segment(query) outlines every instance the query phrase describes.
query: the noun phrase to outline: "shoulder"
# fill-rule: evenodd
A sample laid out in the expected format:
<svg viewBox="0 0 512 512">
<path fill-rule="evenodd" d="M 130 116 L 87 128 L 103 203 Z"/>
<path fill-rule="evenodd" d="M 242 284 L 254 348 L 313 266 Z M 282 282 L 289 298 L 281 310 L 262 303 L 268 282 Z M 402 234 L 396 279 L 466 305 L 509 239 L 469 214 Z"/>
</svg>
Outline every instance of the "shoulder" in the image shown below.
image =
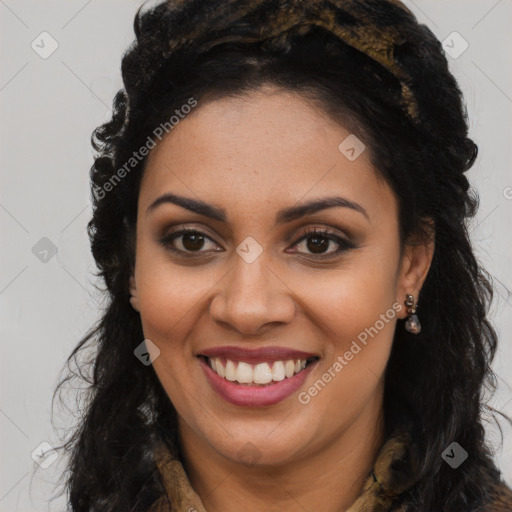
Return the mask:
<svg viewBox="0 0 512 512">
<path fill-rule="evenodd" d="M 150 508 L 149 507 L 148 512 L 173 512 L 172 508 L 167 497 L 163 494 L 158 500 L 154 502 Z"/>
<path fill-rule="evenodd" d="M 490 493 L 489 500 L 487 504 L 480 507 L 476 510 L 472 509 L 473 512 L 512 512 L 512 491 L 503 481 L 495 485 Z M 411 510 L 418 511 L 421 510 L 409 503 L 399 502 L 389 509 L 389 512 L 408 512 Z"/>
<path fill-rule="evenodd" d="M 491 493 L 491 498 L 488 504 L 484 507 L 478 510 L 478 512 L 512 512 L 512 491 L 504 482 L 500 482 L 500 483 L 496 485 Z"/>
</svg>

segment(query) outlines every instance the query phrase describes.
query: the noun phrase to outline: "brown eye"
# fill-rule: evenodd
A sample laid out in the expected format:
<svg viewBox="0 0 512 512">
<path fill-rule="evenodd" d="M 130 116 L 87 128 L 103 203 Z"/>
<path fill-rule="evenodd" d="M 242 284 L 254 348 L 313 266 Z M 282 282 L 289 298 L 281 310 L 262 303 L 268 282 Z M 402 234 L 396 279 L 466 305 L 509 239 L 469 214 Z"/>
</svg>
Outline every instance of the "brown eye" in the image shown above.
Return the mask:
<svg viewBox="0 0 512 512">
<path fill-rule="evenodd" d="M 315 254 L 322 253 L 330 246 L 331 240 L 321 235 L 320 236 L 316 235 L 310 235 L 306 238 L 307 242 L 307 249 L 311 251 L 311 252 Z"/>
<path fill-rule="evenodd" d="M 210 238 L 203 233 L 194 229 L 185 228 L 178 231 L 168 234 L 160 240 L 160 244 L 169 250 L 180 253 L 196 253 L 201 254 L 209 251 L 202 251 L 208 241 L 213 242 Z"/>
<path fill-rule="evenodd" d="M 295 251 L 301 254 L 309 254 L 313 259 L 332 258 L 352 248 L 356 248 L 355 244 L 335 234 L 332 230 L 314 228 L 305 232 L 304 236 L 295 243 L 294 246 L 305 245 L 305 251 Z M 172 232 L 164 236 L 159 242 L 166 249 L 179 255 L 191 257 L 199 256 L 213 252 L 217 252 L 223 249 L 215 249 L 216 245 L 211 238 L 204 233 L 192 228 L 184 228 L 178 231 Z M 209 241 L 214 247 L 209 250 L 203 250 Z M 329 252 L 328 249 L 334 244 L 335 249 Z"/>
<path fill-rule="evenodd" d="M 182 236 L 182 244 L 185 248 L 187 250 L 195 251 L 199 250 L 203 247 L 205 240 L 203 236 L 199 234 L 188 233 L 183 235 Z"/>
<path fill-rule="evenodd" d="M 303 237 L 294 245 L 297 246 L 301 244 L 305 244 L 305 249 L 310 252 L 313 258 L 326 258 L 333 257 L 352 248 L 357 247 L 353 243 L 336 235 L 330 229 L 320 229 L 314 228 L 307 231 Z M 338 248 L 330 252 L 326 252 L 333 242 Z"/>
</svg>

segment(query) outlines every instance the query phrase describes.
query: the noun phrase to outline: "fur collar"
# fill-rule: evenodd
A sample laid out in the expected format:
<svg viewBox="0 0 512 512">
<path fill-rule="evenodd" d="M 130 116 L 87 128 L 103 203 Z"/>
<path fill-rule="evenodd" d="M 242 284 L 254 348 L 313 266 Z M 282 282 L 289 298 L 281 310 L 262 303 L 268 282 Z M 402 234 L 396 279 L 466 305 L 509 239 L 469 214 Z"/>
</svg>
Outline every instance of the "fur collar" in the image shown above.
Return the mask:
<svg viewBox="0 0 512 512">
<path fill-rule="evenodd" d="M 373 469 L 366 479 L 360 495 L 346 512 L 413 512 L 411 508 L 400 499 L 400 495 L 416 482 L 415 476 L 418 463 L 418 451 L 416 445 L 412 444 L 408 428 L 401 427 L 384 443 L 376 459 Z M 154 456 L 166 493 L 152 505 L 149 512 L 207 512 L 200 498 L 192 487 L 181 461 L 174 455 L 166 444 L 162 442 L 155 451 Z M 492 503 L 486 507 L 475 512 L 512 512 L 512 491 L 503 484 L 496 487 Z"/>
</svg>

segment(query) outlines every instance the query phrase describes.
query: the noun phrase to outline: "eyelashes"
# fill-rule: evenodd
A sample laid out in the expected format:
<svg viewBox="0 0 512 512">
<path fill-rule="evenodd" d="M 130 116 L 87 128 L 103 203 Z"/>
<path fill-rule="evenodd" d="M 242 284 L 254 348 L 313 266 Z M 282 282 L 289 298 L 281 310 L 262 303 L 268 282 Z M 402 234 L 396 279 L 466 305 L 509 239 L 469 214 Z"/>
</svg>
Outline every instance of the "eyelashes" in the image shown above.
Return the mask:
<svg viewBox="0 0 512 512">
<path fill-rule="evenodd" d="M 302 254 L 306 254 L 306 255 L 316 259 L 324 259 L 333 258 L 351 249 L 355 249 L 356 245 L 352 242 L 335 234 L 333 231 L 327 228 L 309 228 L 303 232 L 300 238 L 292 245 L 295 247 L 307 240 L 323 240 L 328 242 L 320 245 L 329 247 L 333 241 L 339 247 L 334 251 L 320 254 L 296 252 Z"/>
<path fill-rule="evenodd" d="M 194 254 L 195 251 L 176 249 L 173 245 L 174 241 L 182 236 L 187 235 L 189 240 L 195 239 L 195 243 L 199 242 L 199 243 L 203 240 L 209 240 L 213 242 L 211 238 L 207 235 L 199 230 L 194 228 L 183 228 L 177 231 L 172 232 L 162 238 L 159 243 L 165 248 L 170 251 L 176 253 L 186 253 L 185 255 L 188 257 L 195 257 L 204 255 L 205 251 L 201 250 L 201 254 Z M 221 252 L 217 250 L 213 252 L 219 252 Z M 206 251 L 207 252 L 211 252 L 213 251 Z"/>
<path fill-rule="evenodd" d="M 216 249 L 206 251 L 202 250 L 208 241 L 216 245 L 211 238 L 205 233 L 195 228 L 182 228 L 182 229 L 169 233 L 159 240 L 159 244 L 172 253 L 187 258 L 196 258 L 217 252 L 222 252 L 222 250 Z M 297 253 L 316 260 L 323 259 L 332 259 L 352 249 L 357 248 L 356 244 L 348 240 L 337 235 L 331 230 L 327 228 L 309 228 L 302 233 L 300 237 L 294 243 L 291 247 L 296 247 L 304 242 L 313 241 L 310 245 L 306 244 L 306 250 L 322 250 L 330 247 L 333 243 L 338 246 L 336 250 L 326 253 L 316 254 L 313 252 L 304 252 L 295 250 L 291 253 Z M 180 244 L 184 249 L 177 248 L 174 243 L 181 238 Z"/>
</svg>

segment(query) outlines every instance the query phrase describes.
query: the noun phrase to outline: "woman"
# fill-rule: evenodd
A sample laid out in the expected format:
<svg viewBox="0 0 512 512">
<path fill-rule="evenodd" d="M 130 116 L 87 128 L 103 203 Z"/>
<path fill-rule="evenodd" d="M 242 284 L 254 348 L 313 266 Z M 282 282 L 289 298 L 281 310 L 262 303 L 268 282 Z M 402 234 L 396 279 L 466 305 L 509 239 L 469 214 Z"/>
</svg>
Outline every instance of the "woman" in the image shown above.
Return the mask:
<svg viewBox="0 0 512 512">
<path fill-rule="evenodd" d="M 97 344 L 90 395 L 82 423 L 65 447 L 71 453 L 68 486 L 73 511 L 368 511 L 512 511 L 512 493 L 503 482 L 484 439 L 482 390 L 495 379 L 490 367 L 498 339 L 486 315 L 493 288 L 473 253 L 465 224 L 479 206 L 465 175 L 477 157 L 477 146 L 470 140 L 461 92 L 449 70 L 440 42 L 397 0 L 193 1 L 173 0 L 136 14 L 136 41 L 122 59 L 124 87 L 115 98 L 113 119 L 95 130 L 93 144 L 98 153 L 91 171 L 94 212 L 89 228 L 93 253 L 108 292 L 108 305 L 98 326 L 74 350 L 70 360 L 90 342 Z"/>
</svg>

